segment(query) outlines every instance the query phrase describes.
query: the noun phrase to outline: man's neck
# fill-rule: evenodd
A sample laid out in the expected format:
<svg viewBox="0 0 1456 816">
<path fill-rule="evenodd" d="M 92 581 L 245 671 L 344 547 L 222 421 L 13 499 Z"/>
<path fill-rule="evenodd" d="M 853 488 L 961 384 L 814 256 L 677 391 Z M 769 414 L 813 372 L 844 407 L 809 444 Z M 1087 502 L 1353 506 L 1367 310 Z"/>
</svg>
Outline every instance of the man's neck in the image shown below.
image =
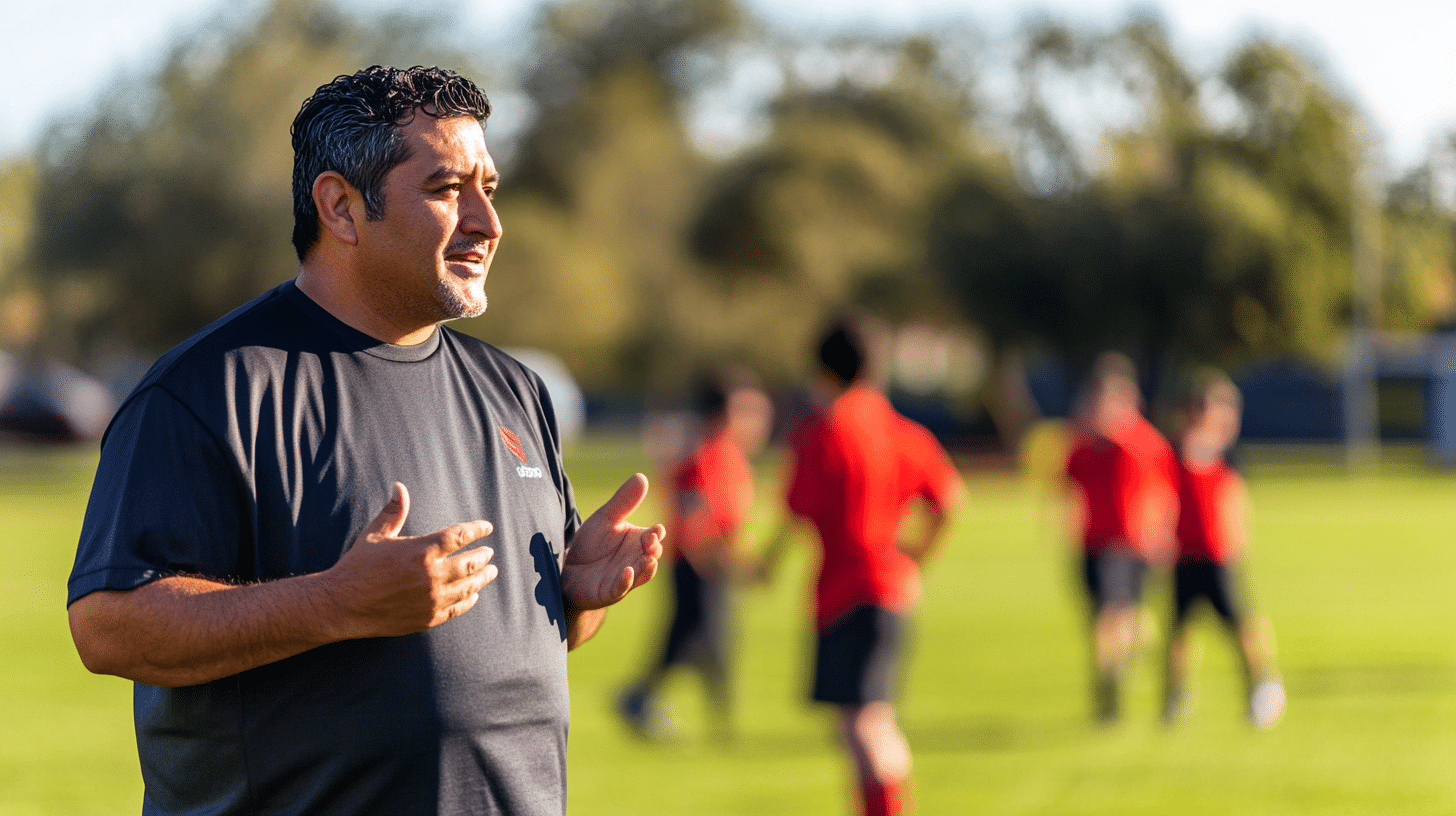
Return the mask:
<svg viewBox="0 0 1456 816">
<path fill-rule="evenodd" d="M 425 342 L 433 335 L 436 325 L 407 329 L 396 326 L 377 310 L 369 308 L 369 300 L 350 284 L 347 276 L 327 274 L 304 263 L 300 268 L 296 283 L 300 291 L 343 323 L 382 342 L 402 346 L 410 346 Z"/>
</svg>

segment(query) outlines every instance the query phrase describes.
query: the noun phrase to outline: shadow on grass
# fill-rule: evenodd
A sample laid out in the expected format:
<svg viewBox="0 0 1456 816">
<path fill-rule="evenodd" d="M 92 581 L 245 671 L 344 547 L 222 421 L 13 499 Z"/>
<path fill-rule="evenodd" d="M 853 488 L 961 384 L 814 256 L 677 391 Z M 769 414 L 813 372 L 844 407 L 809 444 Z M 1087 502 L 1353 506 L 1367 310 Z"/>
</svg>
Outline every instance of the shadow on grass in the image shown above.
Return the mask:
<svg viewBox="0 0 1456 816">
<path fill-rule="evenodd" d="M 757 760 L 781 760 L 801 758 L 807 755 L 840 750 L 834 732 L 827 726 L 822 730 L 787 729 L 767 731 L 760 730 L 740 731 L 731 741 L 711 743 L 717 750 Z"/>
<path fill-rule="evenodd" d="M 1080 720 L 1051 721 L 1017 720 L 1006 718 L 903 724 L 906 735 L 915 753 L 967 753 L 1021 750 L 1038 750 L 1084 740 L 1089 732 L 1088 722 Z"/>
<path fill-rule="evenodd" d="M 1304 667 L 1288 671 L 1285 677 L 1286 685 L 1292 695 L 1304 697 L 1317 697 L 1428 694 L 1456 694 L 1456 664 L 1404 664 L 1403 663 Z"/>
</svg>

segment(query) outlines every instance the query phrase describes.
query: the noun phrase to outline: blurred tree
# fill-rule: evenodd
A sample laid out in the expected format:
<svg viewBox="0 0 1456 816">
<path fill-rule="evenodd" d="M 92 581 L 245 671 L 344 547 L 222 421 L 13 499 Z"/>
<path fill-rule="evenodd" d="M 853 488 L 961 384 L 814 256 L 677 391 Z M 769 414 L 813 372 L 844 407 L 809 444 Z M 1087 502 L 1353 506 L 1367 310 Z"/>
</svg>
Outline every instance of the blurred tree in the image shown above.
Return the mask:
<svg viewBox="0 0 1456 816">
<path fill-rule="evenodd" d="M 1353 293 L 1352 229 L 1362 202 L 1365 149 L 1359 124 L 1351 107 L 1332 93 L 1310 65 L 1291 50 L 1257 39 L 1237 51 L 1225 66 L 1219 79 L 1240 105 L 1236 125 L 1210 144 L 1209 156 L 1194 184 L 1209 216 L 1220 229 L 1220 252 L 1213 260 L 1217 279 L 1251 284 L 1243 287 L 1244 310 L 1229 315 L 1248 348 L 1308 354 L 1330 360 L 1348 321 Z"/>
<path fill-rule="evenodd" d="M 34 222 L 33 203 L 37 175 L 35 165 L 28 159 L 17 159 L 0 166 L 0 347 L 20 347 L 32 342 L 41 324 L 40 301 L 35 289 L 36 281 L 27 262 L 27 251 Z"/>
<path fill-rule="evenodd" d="M 1046 348 L 1077 360 L 1114 346 L 1151 360 L 1233 363 L 1252 354 L 1332 354 L 1352 308 L 1351 249 L 1356 213 L 1377 213 L 1356 180 L 1363 161 L 1355 115 L 1298 53 L 1261 39 L 1244 44 L 1210 77 L 1190 71 L 1155 20 L 1141 19 L 1104 34 L 1044 22 L 1026 29 L 1009 70 L 1020 88 L 1008 137 L 991 137 L 977 87 L 989 51 L 962 30 L 912 36 L 788 39 L 762 28 L 733 0 L 567 0 L 541 6 L 518 94 L 482 83 L 497 100 L 529 110 L 526 125 L 503 140 L 486 131 L 506 175 L 499 200 L 506 233 L 490 284 L 492 311 L 459 327 L 502 345 L 534 345 L 559 353 L 588 388 L 677 385 L 702 361 L 737 360 L 782 381 L 804 373 L 806 344 L 824 316 L 847 305 L 869 306 L 892 321 L 974 322 L 991 342 L 1001 383 L 1022 349 Z M 37 190 L 31 215 L 7 192 L 0 214 L 0 299 L 33 285 L 46 304 L 46 351 L 83 360 L 118 342 L 156 352 L 292 273 L 289 123 L 301 100 L 322 81 L 374 62 L 446 64 L 483 78 L 450 44 L 443 17 L 362 17 L 320 0 L 275 0 L 242 22 L 214 26 L 175 46 L 155 74 L 119 84 L 94 113 L 54 127 L 34 164 L 0 171 L 0 184 Z M 1421 328 L 1450 313 L 1453 235 L 1435 164 L 1399 185 L 1380 221 L 1382 325 Z M 725 162 L 708 159 L 689 134 L 689 114 L 747 55 L 777 69 L 780 89 L 765 112 L 766 137 Z M 30 247 L 22 261 L 2 254 L 22 240 Z"/>
<path fill-rule="evenodd" d="M 1396 329 L 1427 329 L 1434 325 L 1448 331 L 1456 326 L 1456 204 L 1451 197 L 1456 191 L 1456 134 L 1452 134 L 1422 163 L 1390 186 L 1384 208 L 1383 263 L 1381 270 L 1383 313 L 1379 316 L 1381 326 Z"/>
<path fill-rule="evenodd" d="M 577 0 L 543 8 L 537 26 L 538 43 L 522 84 L 535 109 L 506 170 L 499 200 L 506 236 L 491 278 L 492 311 L 463 326 L 499 344 L 539 346 L 559 353 L 588 389 L 679 382 L 705 352 L 693 336 L 698 325 L 720 320 L 712 298 L 698 298 L 699 268 L 685 250 L 682 237 L 709 165 L 687 135 L 684 110 L 691 95 L 707 78 L 701 67 L 735 37 L 743 18 L 732 0 Z"/>
<path fill-rule="evenodd" d="M 740 322 L 773 330 L 741 333 L 738 338 L 759 366 L 777 378 L 798 377 L 804 372 L 808 343 L 828 314 L 851 305 L 868 306 L 890 318 L 954 319 L 956 311 L 945 308 L 938 283 L 927 271 L 923 238 L 930 205 L 948 174 L 1006 161 L 973 136 L 974 105 L 966 82 L 948 69 L 941 57 L 941 44 L 925 37 L 891 41 L 847 37 L 824 46 L 797 49 L 784 61 L 785 89 L 772 104 L 768 139 L 719 171 L 689 237 L 697 257 L 716 271 Z M 796 70 L 834 78 L 814 81 L 798 75 Z"/>
<path fill-rule="evenodd" d="M 1180 360 L 1230 364 L 1254 354 L 1287 353 L 1331 357 L 1346 325 L 1352 289 L 1351 248 L 1360 168 L 1357 122 L 1349 106 L 1332 93 L 1311 66 L 1290 49 L 1258 39 L 1236 50 L 1217 77 L 1200 80 L 1181 62 L 1157 21 L 1137 20 L 1110 35 L 1083 35 L 1053 24 L 1028 30 L 1020 74 L 1027 86 L 1056 81 L 1075 85 L 1055 71 L 1078 73 L 1084 86 L 1112 82 L 1141 111 L 1136 120 L 1106 134 L 1101 164 L 1091 169 L 1045 103 L 1048 92 L 1027 89 L 1022 138 L 1035 148 L 1018 147 L 1020 186 L 976 175 L 953 184 L 931 224 L 929 244 L 941 277 L 998 348 L 1040 346 L 1082 361 L 1104 348 L 1122 348 L 1161 368 Z M 1211 115 L 1210 95 L 1234 105 L 1234 115 Z"/>
<path fill-rule="evenodd" d="M 368 17 L 321 0 L 276 0 L 237 26 L 218 23 L 175 45 L 157 73 L 121 83 L 101 100 L 96 112 L 52 128 L 42 146 L 31 256 L 47 304 L 48 332 L 42 340 L 47 353 L 85 360 L 117 344 L 152 352 L 163 350 L 249 298 L 296 273 L 297 262 L 289 242 L 291 217 L 289 125 L 303 99 L 324 81 L 374 63 L 460 65 L 465 61 L 445 47 L 440 21 L 407 16 Z"/>
</svg>

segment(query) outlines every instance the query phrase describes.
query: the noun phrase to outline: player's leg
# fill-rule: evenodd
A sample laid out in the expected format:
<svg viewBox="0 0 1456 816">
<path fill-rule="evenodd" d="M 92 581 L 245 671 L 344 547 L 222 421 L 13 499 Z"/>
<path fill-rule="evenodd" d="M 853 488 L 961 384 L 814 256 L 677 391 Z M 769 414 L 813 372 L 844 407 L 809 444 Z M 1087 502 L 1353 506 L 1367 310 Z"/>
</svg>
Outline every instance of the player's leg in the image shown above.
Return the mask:
<svg viewBox="0 0 1456 816">
<path fill-rule="evenodd" d="M 1102 561 L 1104 553 L 1099 552 L 1088 552 L 1083 555 L 1082 576 L 1091 615 L 1091 634 L 1092 690 L 1094 714 L 1100 721 L 1109 721 L 1116 718 L 1118 697 L 1115 673 L 1111 671 L 1115 625 L 1110 616 L 1104 596 Z"/>
<path fill-rule="evenodd" d="M 1121 687 L 1127 664 L 1136 642 L 1138 611 L 1136 607 L 1122 605 L 1105 607 L 1097 613 L 1094 625 L 1094 655 L 1096 676 L 1095 699 L 1098 719 L 1106 722 L 1116 720 L 1120 715 Z"/>
<path fill-rule="evenodd" d="M 1120 714 L 1121 685 L 1127 666 L 1135 652 L 1138 641 L 1142 587 L 1146 566 L 1142 560 L 1129 552 L 1118 550 L 1107 550 L 1088 555 L 1084 573 L 1094 608 L 1093 637 L 1095 713 L 1100 722 L 1115 721 Z"/>
<path fill-rule="evenodd" d="M 1262 620 L 1250 619 L 1244 622 L 1239 631 L 1239 640 L 1248 670 L 1250 685 L 1248 711 L 1251 719 L 1258 727 L 1269 728 L 1281 721 L 1286 705 L 1286 694 L 1273 657 L 1272 636 L 1267 625 Z"/>
<path fill-rule="evenodd" d="M 908 626 L 906 617 L 874 606 L 860 606 L 818 634 L 812 699 L 836 705 L 844 742 L 854 764 L 864 813 L 874 816 L 902 814 L 909 776 L 910 756 L 908 745 L 896 722 L 893 704 Z"/>
<path fill-rule="evenodd" d="M 1283 717 L 1286 701 L 1285 692 L 1275 664 L 1272 633 L 1266 623 L 1257 617 L 1248 614 L 1241 569 L 1235 564 L 1213 564 L 1211 602 L 1236 643 L 1243 665 L 1250 719 L 1260 727 L 1272 727 Z"/>
<path fill-rule="evenodd" d="M 710 720 L 715 737 L 722 741 L 729 741 L 734 737 L 733 676 L 734 642 L 732 580 L 727 574 L 704 580 L 702 636 L 704 647 L 699 665 L 705 688 Z"/>
<path fill-rule="evenodd" d="M 1173 608 L 1165 665 L 1165 680 L 1163 714 L 1164 721 L 1170 724 L 1175 723 L 1185 718 L 1191 709 L 1191 695 L 1189 683 L 1191 672 L 1191 633 L 1189 625 L 1189 617 L 1194 604 L 1201 596 L 1194 572 L 1187 561 L 1181 561 L 1174 567 Z"/>
<path fill-rule="evenodd" d="M 893 706 L 884 700 L 860 705 L 844 705 L 839 708 L 841 733 L 855 767 L 864 816 L 896 816 L 903 813 L 911 767 L 911 756 L 908 744 L 897 723 Z"/>
<path fill-rule="evenodd" d="M 617 711 L 633 730 L 644 736 L 653 737 L 661 736 L 661 724 L 657 709 L 657 691 L 672 668 L 692 661 L 697 650 L 703 619 L 702 580 L 687 559 L 683 558 L 674 565 L 672 574 L 673 600 L 672 612 L 660 656 L 639 678 L 618 696 Z"/>
</svg>

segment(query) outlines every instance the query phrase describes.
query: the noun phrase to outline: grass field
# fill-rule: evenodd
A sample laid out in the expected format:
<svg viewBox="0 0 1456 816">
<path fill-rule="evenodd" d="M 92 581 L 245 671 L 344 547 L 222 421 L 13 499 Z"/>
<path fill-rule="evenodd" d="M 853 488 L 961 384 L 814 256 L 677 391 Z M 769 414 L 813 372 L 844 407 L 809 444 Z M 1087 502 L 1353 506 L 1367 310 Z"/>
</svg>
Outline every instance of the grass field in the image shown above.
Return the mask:
<svg viewBox="0 0 1456 816">
<path fill-rule="evenodd" d="M 1218 632 L 1206 625 L 1197 709 L 1186 726 L 1170 732 L 1158 725 L 1156 649 L 1137 668 L 1125 723 L 1113 729 L 1092 728 L 1087 712 L 1083 622 L 1061 536 L 1037 493 L 1013 476 L 968 474 L 969 495 L 946 550 L 929 568 L 902 719 L 916 756 L 916 806 L 922 816 L 946 814 L 1148 814 L 1456 814 L 1456 479 L 1409 464 L 1386 464 L 1378 476 L 1351 478 L 1330 467 L 1255 459 L 1249 470 L 1255 510 L 1254 583 L 1277 632 L 1290 703 L 1284 723 L 1261 733 L 1244 724 L 1232 657 Z M 573 715 L 569 761 L 571 816 L 833 815 L 853 813 L 847 770 L 825 714 L 804 704 L 808 546 L 798 548 L 775 585 L 741 595 L 740 738 L 726 747 L 705 740 L 702 695 L 690 677 L 674 680 L 667 695 L 685 723 L 683 737 L 667 745 L 636 741 L 614 720 L 609 703 L 657 644 L 666 582 L 653 584 L 615 611 L 598 639 L 571 656 Z M 0 449 L 0 679 L 0 815 L 137 813 L 141 794 L 131 724 L 129 683 L 86 674 L 71 649 L 64 616 L 64 588 L 94 460 L 90 451 Z M 598 439 L 578 446 L 568 459 L 582 507 L 593 508 L 640 462 L 634 444 Z M 758 531 L 772 527 L 776 468 L 766 465 Z"/>
</svg>

